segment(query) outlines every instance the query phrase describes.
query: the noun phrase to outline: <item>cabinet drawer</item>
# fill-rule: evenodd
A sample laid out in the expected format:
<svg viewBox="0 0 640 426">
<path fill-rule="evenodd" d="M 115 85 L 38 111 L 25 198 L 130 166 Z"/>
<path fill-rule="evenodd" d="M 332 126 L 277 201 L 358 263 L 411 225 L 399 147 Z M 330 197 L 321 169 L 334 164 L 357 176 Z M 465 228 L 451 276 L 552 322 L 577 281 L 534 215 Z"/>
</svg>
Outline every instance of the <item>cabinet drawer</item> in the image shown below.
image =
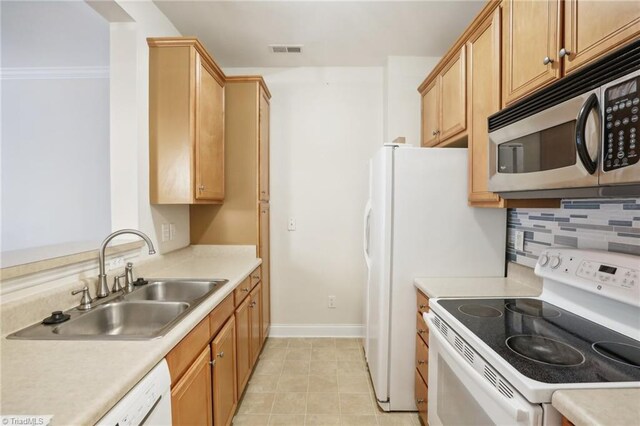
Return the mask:
<svg viewBox="0 0 640 426">
<path fill-rule="evenodd" d="M 251 279 L 252 278 L 248 277 L 238 285 L 234 291 L 235 307 L 238 307 L 242 302 L 248 295 L 251 290 Z"/>
<path fill-rule="evenodd" d="M 418 413 L 423 425 L 428 425 L 428 389 L 427 385 L 422 378 L 419 372 L 416 369 L 415 374 L 415 399 Z"/>
<path fill-rule="evenodd" d="M 235 307 L 234 304 L 234 294 L 230 294 L 209 314 L 210 330 L 211 335 L 215 335 L 218 331 L 225 323 L 229 317 L 233 315 Z"/>
<path fill-rule="evenodd" d="M 417 293 L 417 309 L 420 314 L 429 311 L 428 297 L 418 290 Z"/>
<path fill-rule="evenodd" d="M 417 312 L 416 317 L 416 331 L 417 333 L 421 338 L 424 342 L 424 343 L 428 345 L 429 339 L 429 330 L 421 314 Z"/>
<path fill-rule="evenodd" d="M 262 273 L 261 268 L 260 266 L 254 270 L 250 275 L 251 290 L 252 289 L 261 281 L 261 279 Z"/>
<path fill-rule="evenodd" d="M 170 373 L 172 385 L 175 384 L 202 351 L 202 349 L 208 345 L 211 337 L 209 326 L 209 317 L 206 317 L 169 352 L 166 357 Z"/>
<path fill-rule="evenodd" d="M 416 336 L 416 368 L 419 372 L 425 382 L 428 382 L 428 347 L 422 339 Z"/>
</svg>

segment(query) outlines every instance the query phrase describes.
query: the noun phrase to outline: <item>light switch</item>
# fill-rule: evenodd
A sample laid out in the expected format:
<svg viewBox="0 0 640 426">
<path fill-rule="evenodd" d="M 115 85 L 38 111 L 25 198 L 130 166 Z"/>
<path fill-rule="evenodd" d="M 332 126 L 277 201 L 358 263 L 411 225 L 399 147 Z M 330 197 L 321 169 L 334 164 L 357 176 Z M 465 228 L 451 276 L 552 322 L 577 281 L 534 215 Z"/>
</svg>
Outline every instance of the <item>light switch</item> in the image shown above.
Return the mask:
<svg viewBox="0 0 640 426">
<path fill-rule="evenodd" d="M 170 240 L 170 228 L 169 224 L 162 224 L 161 229 L 161 236 L 162 242 L 165 242 Z"/>
</svg>

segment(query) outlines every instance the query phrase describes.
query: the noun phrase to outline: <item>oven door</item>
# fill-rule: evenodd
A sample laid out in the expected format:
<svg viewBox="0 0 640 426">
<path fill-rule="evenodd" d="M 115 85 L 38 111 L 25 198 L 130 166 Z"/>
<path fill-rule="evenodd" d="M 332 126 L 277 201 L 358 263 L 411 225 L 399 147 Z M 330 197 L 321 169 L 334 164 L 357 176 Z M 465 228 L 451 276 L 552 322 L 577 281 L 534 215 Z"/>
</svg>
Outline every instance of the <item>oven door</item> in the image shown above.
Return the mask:
<svg viewBox="0 0 640 426">
<path fill-rule="evenodd" d="M 542 424 L 543 412 L 541 405 L 531 404 L 517 392 L 508 390 L 510 397 L 500 392 L 487 376 L 498 378 L 489 366 L 482 375 L 477 369 L 479 364 L 472 366 L 461 353 L 456 350 L 433 322 L 433 316 L 425 316 L 429 326 L 429 347 L 428 420 L 430 426 L 447 425 L 502 425 L 537 426 Z M 465 347 L 464 351 L 467 356 L 484 363 L 480 356 L 471 349 Z M 449 327 L 447 337 L 463 343 Z"/>
<path fill-rule="evenodd" d="M 596 89 L 491 132 L 489 136 L 490 141 L 489 158 L 489 190 L 500 193 L 505 192 L 590 187 L 598 187 L 598 158 L 602 132 L 601 127 L 600 90 Z"/>
</svg>

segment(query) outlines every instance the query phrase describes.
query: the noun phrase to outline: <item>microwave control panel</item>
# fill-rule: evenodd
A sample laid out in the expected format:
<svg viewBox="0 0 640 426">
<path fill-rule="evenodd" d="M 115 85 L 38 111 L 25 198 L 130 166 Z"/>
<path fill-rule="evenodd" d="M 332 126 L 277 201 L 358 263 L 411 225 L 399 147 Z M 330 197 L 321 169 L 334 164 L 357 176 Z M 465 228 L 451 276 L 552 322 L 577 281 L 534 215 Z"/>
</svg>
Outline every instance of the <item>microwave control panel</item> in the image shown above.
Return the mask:
<svg viewBox="0 0 640 426">
<path fill-rule="evenodd" d="M 626 167 L 638 163 L 640 156 L 640 149 L 637 145 L 638 136 L 640 132 L 640 124 L 639 120 L 640 112 L 640 75 L 610 87 L 605 90 L 604 101 L 604 109 L 603 170 L 606 172 Z"/>
</svg>

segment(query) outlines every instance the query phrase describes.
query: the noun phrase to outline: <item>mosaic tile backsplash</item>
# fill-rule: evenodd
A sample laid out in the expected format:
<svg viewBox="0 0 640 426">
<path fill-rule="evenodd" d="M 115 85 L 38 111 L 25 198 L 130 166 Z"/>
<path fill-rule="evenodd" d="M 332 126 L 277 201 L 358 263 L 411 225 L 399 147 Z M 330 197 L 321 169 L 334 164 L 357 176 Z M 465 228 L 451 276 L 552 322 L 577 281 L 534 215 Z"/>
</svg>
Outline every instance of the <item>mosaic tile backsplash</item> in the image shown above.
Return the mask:
<svg viewBox="0 0 640 426">
<path fill-rule="evenodd" d="M 578 200 L 562 200 L 560 209 L 509 209 L 507 217 L 507 256 L 508 260 L 533 268 L 541 251 L 551 246 L 555 246 L 602 250 L 632 254 L 640 256 L 640 199 L 582 199 Z M 515 244 L 515 231 L 524 231 L 524 251 L 516 251 Z"/>
</svg>

